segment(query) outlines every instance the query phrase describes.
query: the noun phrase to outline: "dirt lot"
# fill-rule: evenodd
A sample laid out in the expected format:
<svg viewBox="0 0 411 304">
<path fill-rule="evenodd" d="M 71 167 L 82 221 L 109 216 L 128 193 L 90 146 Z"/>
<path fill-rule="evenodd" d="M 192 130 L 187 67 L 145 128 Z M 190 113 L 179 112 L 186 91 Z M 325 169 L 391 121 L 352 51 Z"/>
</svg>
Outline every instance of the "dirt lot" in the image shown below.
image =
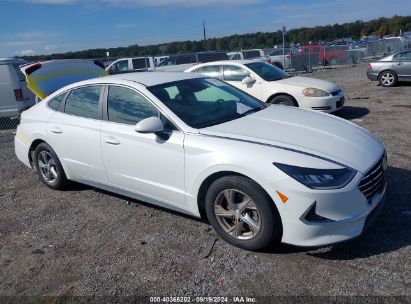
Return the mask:
<svg viewBox="0 0 411 304">
<path fill-rule="evenodd" d="M 226 295 L 263 296 L 276 295 L 286 296 L 293 295 L 407 295 L 409 301 L 411 296 L 411 113 L 411 85 L 383 89 L 365 78 L 366 65 L 315 72 L 309 76 L 335 81 L 341 85 L 348 97 L 345 108 L 336 115 L 350 120 L 372 131 L 384 141 L 389 156 L 388 193 L 386 204 L 380 217 L 362 237 L 351 242 L 319 249 L 303 249 L 284 245 L 264 253 L 247 252 L 229 245 L 218 239 L 208 258 L 201 257 L 205 243 L 216 235 L 207 223 L 120 197 L 81 185 L 73 185 L 70 190 L 62 192 L 49 190 L 40 182 L 35 174 L 21 164 L 14 155 L 12 132 L 2 133 L 0 139 L 0 295 L 73 295 L 118 296 L 138 294 L 160 296 L 179 295 Z"/>
</svg>

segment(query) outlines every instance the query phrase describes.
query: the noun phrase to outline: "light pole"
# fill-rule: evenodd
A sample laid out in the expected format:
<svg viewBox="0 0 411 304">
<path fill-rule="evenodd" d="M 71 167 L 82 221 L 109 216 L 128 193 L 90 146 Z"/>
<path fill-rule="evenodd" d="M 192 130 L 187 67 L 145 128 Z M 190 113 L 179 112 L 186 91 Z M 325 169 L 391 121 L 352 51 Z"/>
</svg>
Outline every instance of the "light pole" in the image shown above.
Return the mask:
<svg viewBox="0 0 411 304">
<path fill-rule="evenodd" d="M 286 66 L 285 68 L 285 38 L 286 30 L 286 26 L 283 26 L 282 31 L 283 48 L 283 68 L 285 71 Z"/>
</svg>

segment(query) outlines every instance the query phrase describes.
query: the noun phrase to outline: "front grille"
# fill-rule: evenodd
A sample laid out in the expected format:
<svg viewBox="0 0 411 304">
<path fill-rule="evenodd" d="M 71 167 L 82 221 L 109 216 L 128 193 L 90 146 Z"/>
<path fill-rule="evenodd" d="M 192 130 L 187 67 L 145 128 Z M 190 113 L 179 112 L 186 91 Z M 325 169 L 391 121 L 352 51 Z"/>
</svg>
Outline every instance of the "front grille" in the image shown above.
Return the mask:
<svg viewBox="0 0 411 304">
<path fill-rule="evenodd" d="M 332 92 L 331 93 L 332 96 L 336 96 L 340 94 L 342 91 L 340 88 L 339 90 Z"/>
<path fill-rule="evenodd" d="M 386 158 L 387 157 L 383 156 L 376 165 L 375 165 L 369 170 L 361 181 L 359 185 L 359 189 L 364 195 L 369 203 L 371 203 L 374 196 L 382 192 L 386 184 Z"/>
</svg>

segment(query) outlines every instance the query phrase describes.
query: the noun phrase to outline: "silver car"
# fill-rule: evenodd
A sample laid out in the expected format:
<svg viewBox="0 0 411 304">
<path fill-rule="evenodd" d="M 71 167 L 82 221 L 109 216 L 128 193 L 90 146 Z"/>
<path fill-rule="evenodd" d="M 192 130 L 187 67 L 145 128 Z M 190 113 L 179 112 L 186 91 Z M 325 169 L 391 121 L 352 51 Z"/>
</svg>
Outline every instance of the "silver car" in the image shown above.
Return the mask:
<svg viewBox="0 0 411 304">
<path fill-rule="evenodd" d="M 407 51 L 404 51 L 393 54 L 374 62 L 370 62 L 368 66 L 367 76 L 369 80 L 375 81 L 379 81 L 379 84 L 384 87 L 391 87 L 396 85 L 400 81 L 411 81 L 411 50 Z"/>
</svg>

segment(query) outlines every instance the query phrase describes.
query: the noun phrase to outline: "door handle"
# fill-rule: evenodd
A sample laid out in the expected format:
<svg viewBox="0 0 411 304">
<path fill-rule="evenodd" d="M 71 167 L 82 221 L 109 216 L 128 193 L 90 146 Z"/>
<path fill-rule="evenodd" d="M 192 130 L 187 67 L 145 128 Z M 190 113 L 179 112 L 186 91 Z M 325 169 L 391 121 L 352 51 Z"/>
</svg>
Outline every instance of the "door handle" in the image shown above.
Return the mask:
<svg viewBox="0 0 411 304">
<path fill-rule="evenodd" d="M 398 62 L 398 65 L 403 65 L 403 62 Z"/>
<path fill-rule="evenodd" d="M 108 137 L 104 138 L 104 141 L 109 144 L 114 145 L 119 145 L 120 143 L 120 141 L 119 141 L 113 137 Z"/>
<path fill-rule="evenodd" d="M 61 134 L 64 132 L 58 127 L 52 127 L 50 131 L 56 134 Z"/>
</svg>

